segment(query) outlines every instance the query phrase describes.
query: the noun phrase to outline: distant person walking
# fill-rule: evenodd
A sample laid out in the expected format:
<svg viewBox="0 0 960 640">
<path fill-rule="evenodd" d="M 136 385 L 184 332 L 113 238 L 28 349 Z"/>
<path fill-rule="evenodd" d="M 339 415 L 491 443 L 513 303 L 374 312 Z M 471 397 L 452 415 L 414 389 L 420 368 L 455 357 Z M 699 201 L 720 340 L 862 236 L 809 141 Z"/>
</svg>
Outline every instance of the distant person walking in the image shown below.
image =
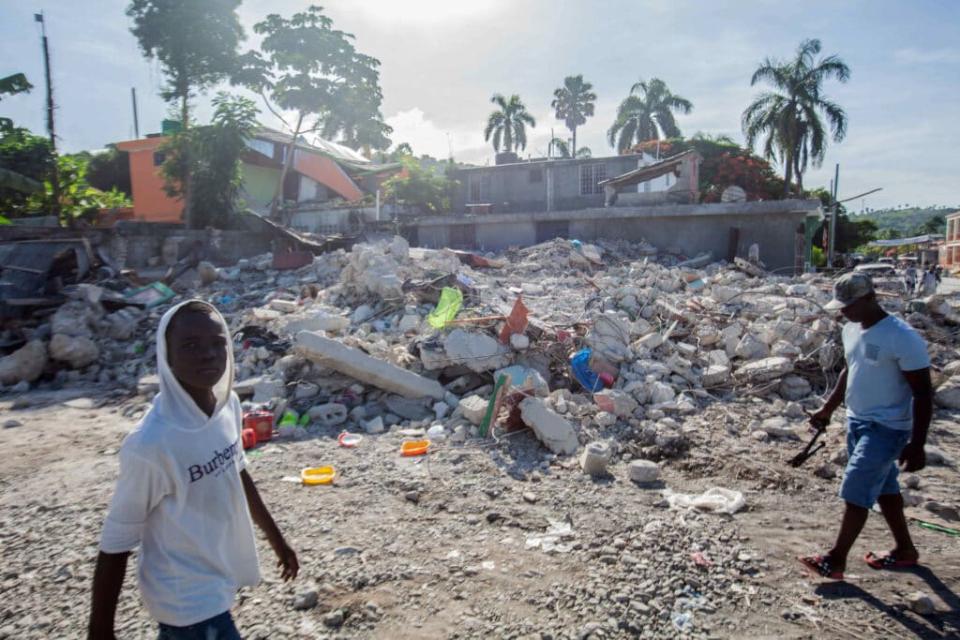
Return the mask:
<svg viewBox="0 0 960 640">
<path fill-rule="evenodd" d="M 917 285 L 918 289 L 917 294 L 920 297 L 927 297 L 935 294 L 937 290 L 937 280 L 934 268 L 931 264 L 928 270 L 924 271 Z"/>
<path fill-rule="evenodd" d="M 917 284 L 917 269 L 911 264 L 906 269 L 904 273 L 904 282 L 907 295 L 910 296 L 915 292 Z"/>
</svg>

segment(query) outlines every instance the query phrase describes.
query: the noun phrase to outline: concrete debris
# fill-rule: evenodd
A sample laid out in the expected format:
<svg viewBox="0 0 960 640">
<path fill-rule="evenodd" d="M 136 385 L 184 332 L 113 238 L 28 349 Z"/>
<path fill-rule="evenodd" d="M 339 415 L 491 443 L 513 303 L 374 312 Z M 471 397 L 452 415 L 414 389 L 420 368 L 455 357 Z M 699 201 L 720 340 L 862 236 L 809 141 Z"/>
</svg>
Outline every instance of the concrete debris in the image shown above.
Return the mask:
<svg viewBox="0 0 960 640">
<path fill-rule="evenodd" d="M 793 371 L 793 364 L 791 360 L 785 357 L 772 357 L 748 363 L 737 369 L 735 375 L 742 380 L 751 383 L 761 383 L 771 381 L 785 376 Z"/>
<path fill-rule="evenodd" d="M 934 399 L 936 404 L 941 407 L 952 409 L 960 409 L 960 376 L 955 376 L 950 378 L 936 389 Z"/>
<path fill-rule="evenodd" d="M 218 280 L 220 276 L 218 269 L 211 263 L 206 261 L 201 261 L 196 267 L 198 276 L 202 285 L 205 286 L 212 284 Z"/>
<path fill-rule="evenodd" d="M 935 612 L 936 608 L 931 597 L 925 593 L 917 591 L 910 594 L 905 597 L 905 601 L 911 610 L 920 615 L 929 615 Z"/>
<path fill-rule="evenodd" d="M 100 354 L 99 348 L 90 338 L 82 336 L 74 336 L 62 334 L 56 334 L 52 337 L 49 347 L 50 357 L 55 360 L 67 363 L 74 369 L 81 369 L 97 361 Z"/>
<path fill-rule="evenodd" d="M 307 358 L 364 382 L 409 398 L 417 398 L 428 396 L 441 401 L 444 397 L 443 387 L 435 380 L 430 380 L 385 361 L 377 359 L 316 333 L 304 331 L 298 334 L 296 341 L 299 348 Z"/>
<path fill-rule="evenodd" d="M 607 472 L 607 468 L 611 455 L 610 446 L 604 442 L 592 442 L 587 445 L 582 453 L 579 461 L 583 473 L 589 475 L 596 477 L 605 475 Z"/>
<path fill-rule="evenodd" d="M 487 411 L 488 401 L 477 395 L 472 395 L 465 398 L 461 399 L 458 405 L 458 409 L 463 416 L 471 423 L 475 425 L 480 425 L 484 418 Z"/>
<path fill-rule="evenodd" d="M 628 466 L 628 475 L 630 480 L 639 484 L 650 484 L 660 480 L 660 469 L 656 462 L 641 459 L 631 461 Z"/>
<path fill-rule="evenodd" d="M 24 347 L 0 359 L 0 384 L 7 385 L 15 385 L 19 383 L 31 383 L 38 379 L 42 374 L 47 362 L 47 347 L 45 343 L 38 340 L 28 342 Z"/>
<path fill-rule="evenodd" d="M 327 403 L 310 408 L 308 414 L 311 420 L 317 422 L 326 427 L 333 427 L 343 424 L 348 419 L 348 411 L 346 406 L 338 403 Z"/>
<path fill-rule="evenodd" d="M 548 449 L 557 454 L 572 455 L 577 451 L 579 444 L 576 431 L 571 423 L 567 419 L 550 409 L 541 398 L 526 398 L 520 403 L 521 417 L 524 423 L 531 427 L 537 437 Z"/>
<path fill-rule="evenodd" d="M 455 329 L 446 336 L 443 343 L 447 366 L 454 365 L 461 365 L 478 373 L 503 368 L 512 362 L 513 352 L 490 335 L 476 333 L 471 333 L 461 329 Z"/>
</svg>

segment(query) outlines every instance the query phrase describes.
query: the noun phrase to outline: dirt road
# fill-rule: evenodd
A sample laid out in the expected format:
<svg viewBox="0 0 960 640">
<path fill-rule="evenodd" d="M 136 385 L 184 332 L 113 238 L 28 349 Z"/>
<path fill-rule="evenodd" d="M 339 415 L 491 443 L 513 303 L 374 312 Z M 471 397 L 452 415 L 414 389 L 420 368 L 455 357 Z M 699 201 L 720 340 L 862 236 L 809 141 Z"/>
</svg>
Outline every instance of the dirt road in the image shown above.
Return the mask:
<svg viewBox="0 0 960 640">
<path fill-rule="evenodd" d="M 835 495 L 839 478 L 823 479 L 812 472 L 842 449 L 842 427 L 832 426 L 826 451 L 797 471 L 784 463 L 802 445 L 795 440 L 759 442 L 748 436 L 747 420 L 772 415 L 770 404 L 758 400 L 715 405 L 682 421 L 692 443 L 688 455 L 663 464 L 663 489 L 696 493 L 715 485 L 744 492 L 748 508 L 732 516 L 670 510 L 660 488 L 644 489 L 628 481 L 623 457 L 611 466 L 612 476 L 597 480 L 581 474 L 575 461 L 549 456 L 527 432 L 457 447 L 440 443 L 428 458 L 400 458 L 401 433 L 367 436 L 356 450 L 338 448 L 334 432 L 320 431 L 301 441 L 274 441 L 249 453 L 250 469 L 271 511 L 300 556 L 302 571 L 295 583 L 280 584 L 269 547 L 259 540 L 264 580 L 257 588 L 242 590 L 233 613 L 245 638 L 657 638 L 694 637 L 785 638 L 960 638 L 960 539 L 912 526 L 925 566 L 905 573 L 875 573 L 858 559 L 867 551 L 891 547 L 881 517 L 873 514 L 852 556 L 845 583 L 827 583 L 804 576 L 793 557 L 829 547 L 841 506 Z M 23 424 L 0 429 L 0 538 L 4 557 L 0 586 L 0 638 L 83 638 L 99 529 L 117 472 L 117 448 L 146 404 L 144 399 L 103 404 L 104 390 L 92 389 L 67 395 L 33 394 L 0 400 L 0 415 Z M 118 638 L 153 638 L 157 631 L 139 602 L 132 562 L 118 612 Z M 957 467 L 937 465 L 921 472 L 918 495 L 947 504 L 957 504 Z M 305 487 L 286 480 L 307 465 L 334 464 L 340 473 L 335 487 Z M 954 460 L 960 459 L 955 417 L 943 413 L 934 425 L 930 439 Z M 937 612 L 923 617 L 905 607 L 904 596 L 919 590 L 932 596 Z M 913 512 L 936 521 L 928 511 Z"/>
</svg>

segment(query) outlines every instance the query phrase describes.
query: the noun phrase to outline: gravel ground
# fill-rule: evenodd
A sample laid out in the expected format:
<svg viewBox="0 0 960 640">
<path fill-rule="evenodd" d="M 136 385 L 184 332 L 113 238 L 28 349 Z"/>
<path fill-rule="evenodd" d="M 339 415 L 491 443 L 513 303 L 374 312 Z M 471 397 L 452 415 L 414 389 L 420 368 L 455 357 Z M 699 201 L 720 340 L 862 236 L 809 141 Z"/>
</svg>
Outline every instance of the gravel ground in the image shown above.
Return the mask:
<svg viewBox="0 0 960 640">
<path fill-rule="evenodd" d="M 796 440 L 755 441 L 747 425 L 771 415 L 776 408 L 759 399 L 719 403 L 679 421 L 691 444 L 687 455 L 662 462 L 663 487 L 642 488 L 627 480 L 627 455 L 618 458 L 604 479 L 582 475 L 575 460 L 549 456 L 527 431 L 459 446 L 440 444 L 428 458 L 400 458 L 401 433 L 367 436 L 356 450 L 338 448 L 334 431 L 319 431 L 300 441 L 273 441 L 249 453 L 251 472 L 276 520 L 298 553 L 302 571 L 295 583 L 279 583 L 269 547 L 259 540 L 264 582 L 240 593 L 233 611 L 244 638 L 648 638 L 703 637 L 794 638 L 960 638 L 960 546 L 958 539 L 912 526 L 925 567 L 906 573 L 875 573 L 858 560 L 866 551 L 890 548 L 882 518 L 873 515 L 850 560 L 847 583 L 825 583 L 803 575 L 793 556 L 828 548 L 842 507 L 835 495 L 839 477 L 830 478 L 829 459 L 842 463 L 842 427 L 831 427 L 827 450 L 798 470 L 784 464 L 802 445 Z M 23 424 L 0 430 L 4 462 L 0 471 L 0 541 L 5 552 L 0 587 L 0 638 L 76 638 L 84 635 L 98 534 L 117 472 L 116 450 L 145 399 L 114 401 L 100 388 L 0 398 L 0 413 Z M 670 510 L 662 491 L 700 492 L 713 485 L 743 491 L 748 508 L 732 516 Z M 155 637 L 155 629 L 140 602 L 131 565 L 117 615 L 118 638 Z M 917 495 L 956 507 L 957 467 L 937 465 L 920 472 Z M 334 487 L 306 487 L 284 480 L 306 466 L 334 464 L 340 473 Z M 955 416 L 939 414 L 930 439 L 954 460 L 960 459 Z M 919 590 L 931 596 L 937 611 L 923 617 L 907 608 L 905 597 Z M 532 543 L 546 534 L 565 531 L 536 546 Z M 916 516 L 939 521 L 927 511 L 910 511 Z"/>
</svg>

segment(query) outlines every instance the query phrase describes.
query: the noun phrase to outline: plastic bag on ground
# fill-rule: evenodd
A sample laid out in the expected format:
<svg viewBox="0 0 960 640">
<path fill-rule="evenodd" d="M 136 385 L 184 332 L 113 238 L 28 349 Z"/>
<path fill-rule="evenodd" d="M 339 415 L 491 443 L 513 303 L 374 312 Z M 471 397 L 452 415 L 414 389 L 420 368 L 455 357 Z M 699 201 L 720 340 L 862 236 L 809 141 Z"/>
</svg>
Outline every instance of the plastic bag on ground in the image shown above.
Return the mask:
<svg viewBox="0 0 960 640">
<path fill-rule="evenodd" d="M 437 307 L 427 317 L 428 324 L 436 329 L 441 329 L 447 324 L 455 318 L 461 307 L 463 300 L 462 292 L 458 289 L 447 287 L 443 287 Z"/>
<path fill-rule="evenodd" d="M 744 497 L 741 492 L 718 487 L 713 487 L 698 495 L 692 494 L 672 493 L 665 496 L 671 508 L 690 508 L 720 514 L 732 514 L 742 509 L 746 504 Z"/>
</svg>

